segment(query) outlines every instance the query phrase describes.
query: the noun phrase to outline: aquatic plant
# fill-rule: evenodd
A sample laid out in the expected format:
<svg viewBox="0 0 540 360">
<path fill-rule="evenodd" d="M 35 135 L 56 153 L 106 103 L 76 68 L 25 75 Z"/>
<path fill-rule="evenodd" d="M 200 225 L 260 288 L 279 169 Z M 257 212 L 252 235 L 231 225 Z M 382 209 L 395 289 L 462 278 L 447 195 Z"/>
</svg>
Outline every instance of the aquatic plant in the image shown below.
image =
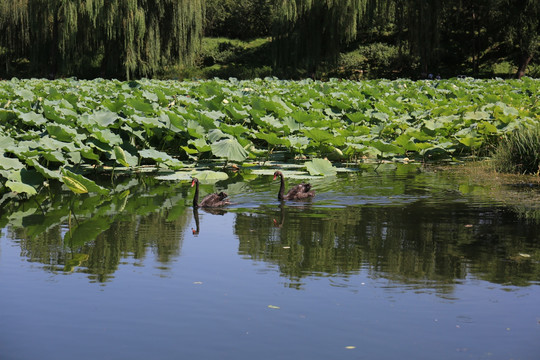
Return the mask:
<svg viewBox="0 0 540 360">
<path fill-rule="evenodd" d="M 524 124 L 535 124 L 540 117 L 535 95 L 540 92 L 540 81 L 527 78 L 521 81 L 458 79 L 438 81 L 385 80 L 369 81 L 289 81 L 268 78 L 243 81 L 233 79 L 189 82 L 145 80 L 126 82 L 98 79 L 90 81 L 73 79 L 49 80 L 39 79 L 0 81 L 0 180 L 3 186 L 0 192 L 0 204 L 15 194 L 33 196 L 44 189 L 48 182 L 61 182 L 74 191 L 97 191 L 88 186 L 101 174 L 133 173 L 151 170 L 172 173 L 179 170 L 185 172 L 172 178 L 188 178 L 193 163 L 209 162 L 232 163 L 257 162 L 261 164 L 279 154 L 282 159 L 308 159 L 302 166 L 313 175 L 332 175 L 338 162 L 372 158 L 376 160 L 418 159 L 423 161 L 485 152 L 501 136 Z M 320 162 L 326 158 L 334 164 Z"/>
<path fill-rule="evenodd" d="M 496 170 L 505 173 L 534 174 L 538 175 L 540 172 L 540 125 L 536 125 L 531 127 L 522 127 L 514 131 L 503 136 L 494 153 L 493 158 L 493 163 Z"/>
</svg>

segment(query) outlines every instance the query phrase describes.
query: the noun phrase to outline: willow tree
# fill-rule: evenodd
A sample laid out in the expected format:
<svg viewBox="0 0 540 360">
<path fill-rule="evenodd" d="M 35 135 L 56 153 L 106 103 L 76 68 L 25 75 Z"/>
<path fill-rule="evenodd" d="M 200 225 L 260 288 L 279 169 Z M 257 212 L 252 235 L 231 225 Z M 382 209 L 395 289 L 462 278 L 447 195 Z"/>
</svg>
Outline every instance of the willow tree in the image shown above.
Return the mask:
<svg viewBox="0 0 540 360">
<path fill-rule="evenodd" d="M 117 0 L 104 2 L 98 22 L 97 28 L 102 37 L 100 41 L 103 49 L 102 74 L 109 76 L 122 76 L 128 78 L 135 76 L 152 76 L 163 66 L 176 63 L 191 64 L 200 46 L 203 33 L 203 25 L 205 6 L 204 0 Z"/>
<path fill-rule="evenodd" d="M 16 57 L 29 59 L 36 74 L 85 75 L 91 67 L 98 68 L 101 75 L 112 77 L 152 76 L 164 65 L 178 63 L 190 64 L 201 43 L 205 0 L 5 0 L 0 0 L 0 53 L 5 52 L 6 64 Z"/>
<path fill-rule="evenodd" d="M 299 68 L 312 72 L 316 71 L 317 67 L 324 61 L 333 63 L 337 61 L 340 51 L 344 45 L 355 39 L 357 33 L 358 21 L 364 11 L 367 0 L 277 0 L 274 13 L 273 28 L 274 62 L 277 67 L 295 70 Z"/>
<path fill-rule="evenodd" d="M 0 57 L 4 59 L 6 73 L 9 73 L 10 62 L 14 59 L 25 55 L 29 45 L 28 6 L 28 0 L 0 0 Z"/>
</svg>

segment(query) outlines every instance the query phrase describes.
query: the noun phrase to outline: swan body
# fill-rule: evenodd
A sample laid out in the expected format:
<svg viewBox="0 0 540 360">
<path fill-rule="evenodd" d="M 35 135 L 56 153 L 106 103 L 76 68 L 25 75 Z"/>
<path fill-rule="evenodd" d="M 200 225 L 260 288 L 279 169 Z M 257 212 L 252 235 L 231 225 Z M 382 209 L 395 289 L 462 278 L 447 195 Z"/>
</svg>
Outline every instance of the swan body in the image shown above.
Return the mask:
<svg viewBox="0 0 540 360">
<path fill-rule="evenodd" d="M 311 198 L 315 196 L 315 191 L 311 191 L 311 185 L 308 183 L 304 183 L 298 184 L 294 186 L 284 195 L 285 188 L 284 181 L 284 175 L 279 171 L 275 171 L 273 180 L 275 180 L 279 175 L 280 179 L 280 189 L 278 193 L 278 200 L 297 200 Z"/>
<path fill-rule="evenodd" d="M 229 199 L 225 199 L 229 196 L 226 193 L 222 192 L 210 194 L 204 197 L 200 203 L 198 202 L 199 192 L 199 181 L 197 178 L 193 178 L 191 187 L 196 186 L 195 193 L 193 200 L 193 208 L 204 207 L 219 207 L 231 204 L 230 203 Z"/>
</svg>

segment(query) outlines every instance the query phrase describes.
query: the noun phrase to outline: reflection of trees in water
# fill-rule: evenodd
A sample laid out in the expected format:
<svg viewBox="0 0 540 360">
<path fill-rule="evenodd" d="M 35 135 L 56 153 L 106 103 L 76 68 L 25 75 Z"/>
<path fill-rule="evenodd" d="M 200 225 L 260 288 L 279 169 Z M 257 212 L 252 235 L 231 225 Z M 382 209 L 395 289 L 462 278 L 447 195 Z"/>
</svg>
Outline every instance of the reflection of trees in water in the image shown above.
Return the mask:
<svg viewBox="0 0 540 360">
<path fill-rule="evenodd" d="M 18 222 L 11 221 L 9 238 L 19 239 L 22 255 L 33 261 L 43 263 L 46 269 L 53 271 L 72 271 L 80 265 L 79 271 L 91 274 L 90 278 L 100 282 L 106 281 L 115 272 L 123 258 L 144 259 L 151 250 L 158 261 L 164 266 L 180 254 L 184 228 L 190 220 L 191 214 L 185 211 L 185 197 L 188 187 L 176 189 L 169 184 L 154 184 L 150 195 L 143 183 L 132 182 L 123 186 L 122 191 L 110 197 L 90 196 L 78 196 L 64 193 L 52 198 L 46 198 L 41 204 L 25 203 L 19 208 L 15 208 L 9 215 L 11 219 L 20 218 Z M 128 186 L 130 191 L 124 191 Z"/>
<path fill-rule="evenodd" d="M 369 271 L 372 276 L 380 276 L 403 283 L 431 287 L 442 293 L 451 292 L 455 282 L 466 277 L 468 272 L 490 281 L 517 284 L 527 284 L 540 278 L 540 266 L 530 261 L 514 261 L 512 256 L 532 247 L 538 251 L 539 244 L 535 243 L 537 227 L 520 226 L 514 214 L 498 208 L 476 209 L 462 203 L 436 204 L 418 202 L 404 206 L 370 207 L 350 207 L 338 209 L 313 208 L 305 209 L 289 206 L 270 208 L 259 214 L 239 214 L 234 228 L 240 240 L 240 253 L 249 255 L 253 258 L 278 264 L 282 273 L 291 279 L 291 283 L 298 283 L 303 276 L 310 274 L 349 274 L 364 270 Z"/>
</svg>

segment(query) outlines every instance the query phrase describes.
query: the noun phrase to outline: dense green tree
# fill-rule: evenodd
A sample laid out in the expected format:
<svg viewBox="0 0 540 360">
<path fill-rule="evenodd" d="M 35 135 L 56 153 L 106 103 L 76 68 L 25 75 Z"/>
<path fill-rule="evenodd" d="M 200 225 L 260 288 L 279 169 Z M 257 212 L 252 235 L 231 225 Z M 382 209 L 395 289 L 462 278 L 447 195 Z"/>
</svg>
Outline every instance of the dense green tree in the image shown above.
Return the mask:
<svg viewBox="0 0 540 360">
<path fill-rule="evenodd" d="M 358 20 L 364 12 L 366 0 L 276 0 L 276 6 L 274 11 L 273 32 L 273 40 L 275 52 L 275 63 L 278 67 L 294 69 L 303 68 L 310 72 L 314 72 L 322 61 L 335 62 L 343 46 L 356 38 L 358 26 Z"/>
<path fill-rule="evenodd" d="M 0 0 L 0 30 L 4 30 L 0 45 L 4 49 L 6 64 L 16 57 L 28 57 L 37 74 L 66 75 L 79 75 L 89 71 L 90 66 L 99 66 L 101 75 L 112 77 L 152 76 L 163 66 L 173 63 L 191 64 L 202 39 L 205 0 L 161 0 L 157 1 L 139 0 Z"/>
<path fill-rule="evenodd" d="M 270 33 L 273 4 L 274 0 L 246 0 L 242 1 L 232 0 L 206 0 L 205 36 L 218 37 L 224 37 L 240 39 L 250 39 L 269 36 Z"/>
<path fill-rule="evenodd" d="M 28 4 L 28 0 L 0 0 L 0 57 L 4 52 L 6 74 L 9 70 L 10 60 L 24 55 L 29 43 L 29 30 L 28 21 L 29 21 L 27 8 Z"/>
<path fill-rule="evenodd" d="M 527 67 L 535 55 L 537 56 L 540 52 L 540 1 L 536 0 L 499 0 L 498 7 L 499 12 L 498 17 L 503 19 L 503 26 L 501 27 L 509 42 L 516 52 L 516 62 L 518 69 L 516 75 L 517 78 L 521 78 L 525 74 Z"/>
</svg>

